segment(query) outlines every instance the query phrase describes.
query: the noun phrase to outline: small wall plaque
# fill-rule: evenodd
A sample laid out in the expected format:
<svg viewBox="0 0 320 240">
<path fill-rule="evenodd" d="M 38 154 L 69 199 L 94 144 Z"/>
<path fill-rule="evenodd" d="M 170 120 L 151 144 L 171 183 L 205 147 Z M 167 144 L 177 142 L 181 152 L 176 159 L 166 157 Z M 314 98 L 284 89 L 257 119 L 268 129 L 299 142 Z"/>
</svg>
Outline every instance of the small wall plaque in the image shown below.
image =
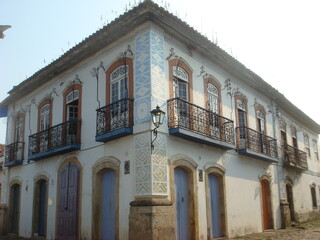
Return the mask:
<svg viewBox="0 0 320 240">
<path fill-rule="evenodd" d="M 125 161 L 124 166 L 124 173 L 126 174 L 130 174 L 130 161 L 128 160 L 129 161 Z"/>
<path fill-rule="evenodd" d="M 199 172 L 199 181 L 202 182 L 203 182 L 203 170 L 199 170 L 198 174 Z"/>
</svg>

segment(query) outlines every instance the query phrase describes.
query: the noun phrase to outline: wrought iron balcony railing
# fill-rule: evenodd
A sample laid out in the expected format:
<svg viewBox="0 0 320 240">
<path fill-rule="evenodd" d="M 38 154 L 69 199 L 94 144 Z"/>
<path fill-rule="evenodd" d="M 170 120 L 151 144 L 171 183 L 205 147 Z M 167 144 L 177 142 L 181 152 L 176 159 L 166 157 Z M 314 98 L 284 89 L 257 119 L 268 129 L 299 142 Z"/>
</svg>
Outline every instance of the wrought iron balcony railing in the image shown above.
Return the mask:
<svg viewBox="0 0 320 240">
<path fill-rule="evenodd" d="M 33 160 L 37 160 L 43 158 L 48 157 L 75 150 L 80 149 L 81 139 L 81 120 L 71 120 L 54 126 L 47 129 L 38 133 L 29 136 L 29 155 L 28 159 Z"/>
<path fill-rule="evenodd" d="M 21 165 L 24 159 L 24 142 L 15 142 L 11 144 L 5 146 L 5 161 L 4 166 L 6 167 L 18 165 Z"/>
<path fill-rule="evenodd" d="M 123 136 L 127 135 L 132 134 L 133 122 L 133 104 L 134 100 L 132 99 L 126 98 L 105 106 L 101 108 L 97 109 L 96 136 L 96 140 L 102 142 L 117 138 Z"/>
<path fill-rule="evenodd" d="M 307 157 L 307 153 L 296 148 L 287 144 L 283 144 L 285 145 L 282 145 L 282 156 L 284 164 L 288 166 L 292 166 L 305 170 L 309 169 L 308 168 Z"/>
<path fill-rule="evenodd" d="M 230 145 L 234 145 L 234 125 L 233 121 L 196 105 L 188 102 L 179 98 L 175 98 L 168 100 L 168 125 L 170 134 L 176 135 L 174 129 L 184 129 L 200 135 L 195 136 L 194 136 L 180 132 L 176 134 L 190 139 L 191 138 L 196 141 L 199 140 L 202 142 L 219 146 L 225 148 L 217 142 L 212 142 L 212 140 L 217 140 L 220 142 L 224 142 Z M 199 136 L 201 135 L 207 137 L 204 139 Z"/>
<path fill-rule="evenodd" d="M 257 153 L 270 157 L 275 159 L 278 158 L 277 144 L 277 140 L 271 137 L 259 132 L 247 127 L 237 127 L 236 129 L 237 143 L 237 148 L 240 154 L 241 153 L 248 153 L 248 150 Z M 270 160 L 266 158 L 265 158 L 264 160 Z M 259 157 L 260 156 L 253 156 L 255 157 Z M 253 155 L 255 154 L 250 154 Z"/>
</svg>

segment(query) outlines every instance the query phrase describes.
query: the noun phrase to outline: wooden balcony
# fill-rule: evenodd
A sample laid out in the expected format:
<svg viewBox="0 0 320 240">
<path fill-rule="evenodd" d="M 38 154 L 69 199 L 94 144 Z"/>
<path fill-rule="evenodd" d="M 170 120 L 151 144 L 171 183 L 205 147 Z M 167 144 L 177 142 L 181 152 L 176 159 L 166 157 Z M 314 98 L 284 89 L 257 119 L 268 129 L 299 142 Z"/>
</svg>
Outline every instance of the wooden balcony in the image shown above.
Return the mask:
<svg viewBox="0 0 320 240">
<path fill-rule="evenodd" d="M 101 108 L 97 109 L 96 132 L 96 141 L 101 142 L 105 142 L 131 134 L 133 133 L 133 108 L 134 100 L 132 99 L 126 98 L 105 106 Z"/>
<path fill-rule="evenodd" d="M 210 145 L 227 150 L 235 148 L 234 135 L 234 125 L 233 121 L 196 105 L 183 100 L 179 98 L 174 98 L 167 101 L 168 109 L 168 122 L 169 134 L 193 141 Z"/>
<path fill-rule="evenodd" d="M 238 153 L 269 162 L 277 162 L 278 160 L 277 144 L 277 140 L 271 137 L 256 131 L 250 128 L 244 127 L 237 127 L 236 130 L 237 141 L 237 145 Z"/>
<path fill-rule="evenodd" d="M 81 149 L 81 120 L 71 120 L 66 122 L 56 125 L 38 133 L 29 136 L 29 149 L 28 160 L 38 160 L 43 159 L 65 153 Z"/>
<path fill-rule="evenodd" d="M 282 145 L 282 156 L 284 165 L 289 167 L 293 167 L 300 170 L 308 170 L 307 155 L 307 153 L 296 148 L 287 144 L 283 144 L 285 145 Z"/>
<path fill-rule="evenodd" d="M 15 166 L 22 165 L 24 158 L 24 142 L 15 142 L 11 144 L 5 146 L 5 158 L 4 167 L 11 167 Z"/>
</svg>

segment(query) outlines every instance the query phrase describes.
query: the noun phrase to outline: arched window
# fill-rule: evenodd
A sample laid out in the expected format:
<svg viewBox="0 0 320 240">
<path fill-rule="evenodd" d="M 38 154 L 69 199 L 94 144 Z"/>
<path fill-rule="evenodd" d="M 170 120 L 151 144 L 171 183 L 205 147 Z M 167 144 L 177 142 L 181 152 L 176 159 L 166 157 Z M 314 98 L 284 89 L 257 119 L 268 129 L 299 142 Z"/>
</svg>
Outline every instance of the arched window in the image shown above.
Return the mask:
<svg viewBox="0 0 320 240">
<path fill-rule="evenodd" d="M 64 110 L 63 114 L 64 122 L 66 121 L 73 120 L 81 120 L 81 113 L 82 93 L 82 85 L 80 84 L 73 84 L 67 88 L 64 93 Z"/>
<path fill-rule="evenodd" d="M 17 115 L 15 121 L 15 131 L 14 140 L 16 142 L 24 142 L 24 134 L 25 118 L 25 114 L 23 113 L 21 113 Z"/>
<path fill-rule="evenodd" d="M 237 95 L 235 96 L 236 110 L 237 125 L 240 129 L 240 134 L 238 137 L 241 139 L 245 139 L 246 137 L 247 118 L 247 100 L 244 96 L 240 95 Z"/>
<path fill-rule="evenodd" d="M 280 124 L 280 130 L 281 140 L 280 138 L 281 142 L 281 145 L 286 145 L 287 143 L 287 138 L 286 129 L 286 125 L 284 121 L 280 121 L 279 126 Z"/>
<path fill-rule="evenodd" d="M 45 98 L 39 103 L 38 108 L 38 132 L 48 129 L 50 126 L 51 128 L 52 118 L 52 100 L 49 98 Z"/>
<path fill-rule="evenodd" d="M 314 183 L 310 185 L 311 196 L 312 200 L 312 206 L 313 208 L 317 208 L 317 204 L 316 191 L 316 186 Z"/>
<path fill-rule="evenodd" d="M 214 112 L 219 114 L 219 100 L 218 91 L 216 87 L 212 84 L 210 82 L 207 87 L 208 97 L 208 106 L 209 110 L 213 111 Z"/>
<path fill-rule="evenodd" d="M 221 115 L 221 86 L 219 82 L 211 76 L 210 77 L 204 78 L 205 98 L 205 100 L 206 108 L 211 111 L 218 114 L 219 115 Z"/>
<path fill-rule="evenodd" d="M 298 148 L 297 135 L 297 131 L 295 127 L 292 126 L 291 128 L 292 142 L 293 148 L 294 146 L 297 150 Z"/>
<path fill-rule="evenodd" d="M 169 82 L 170 98 L 176 98 L 178 97 L 186 101 L 192 102 L 193 98 L 192 91 L 192 73 L 191 69 L 183 60 L 179 59 L 173 59 L 169 61 Z"/>
<path fill-rule="evenodd" d="M 189 86 L 188 73 L 182 68 L 178 66 L 174 66 L 173 69 L 173 87 L 174 97 L 178 97 L 186 101 L 189 101 Z"/>
<path fill-rule="evenodd" d="M 317 140 L 313 139 L 313 147 L 316 161 L 317 160 L 319 160 L 318 149 L 318 147 Z"/>
<path fill-rule="evenodd" d="M 110 99 L 112 103 L 124 98 L 128 98 L 128 66 L 123 65 L 121 66 L 120 66 L 111 73 L 111 86 Z"/>
<path fill-rule="evenodd" d="M 304 134 L 304 139 L 305 149 L 309 157 L 311 156 L 310 147 L 309 138 L 308 134 Z"/>
<path fill-rule="evenodd" d="M 78 119 L 78 115 L 79 99 L 79 90 L 75 90 L 73 91 L 72 91 L 67 95 L 66 100 L 67 119 L 68 120 L 76 120 Z"/>
<path fill-rule="evenodd" d="M 51 105 L 47 104 L 43 106 L 40 111 L 40 131 L 42 131 L 48 129 L 50 124 L 49 121 L 50 123 L 50 106 Z"/>
<path fill-rule="evenodd" d="M 106 104 L 114 103 L 122 99 L 129 98 L 133 98 L 133 61 L 130 57 L 125 59 L 121 59 L 116 61 L 107 69 L 106 74 Z"/>
<path fill-rule="evenodd" d="M 257 121 L 258 132 L 265 134 L 266 130 L 265 129 L 265 115 L 262 111 L 258 110 L 256 113 Z"/>
<path fill-rule="evenodd" d="M 239 99 L 238 101 L 237 99 L 237 104 L 238 120 L 238 126 L 241 127 L 246 127 L 247 125 L 247 120 L 246 103 L 244 101 Z"/>
</svg>

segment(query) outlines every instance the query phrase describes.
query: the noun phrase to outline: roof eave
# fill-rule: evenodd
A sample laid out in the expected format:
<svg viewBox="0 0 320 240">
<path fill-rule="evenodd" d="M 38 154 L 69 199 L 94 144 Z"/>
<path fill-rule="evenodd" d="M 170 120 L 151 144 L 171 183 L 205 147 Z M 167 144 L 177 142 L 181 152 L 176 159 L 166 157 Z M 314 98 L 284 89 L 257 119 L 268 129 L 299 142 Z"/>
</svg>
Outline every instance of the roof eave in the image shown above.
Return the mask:
<svg viewBox="0 0 320 240">
<path fill-rule="evenodd" d="M 320 135 L 320 125 L 318 124 L 308 116 L 295 106 L 280 93 L 260 77 L 245 66 L 191 27 L 187 24 L 154 3 L 150 1 L 146 1 L 122 15 L 109 24 L 90 36 L 67 52 L 59 58 L 24 81 L 16 87 L 9 91 L 9 96 L 0 103 L 0 107 L 7 107 L 10 103 L 18 98 L 23 96 L 40 85 L 59 75 L 77 64 L 83 60 L 91 56 L 107 45 L 126 35 L 129 29 L 133 29 L 145 22 L 149 20 L 163 28 L 164 31 L 183 43 L 191 49 L 195 49 L 205 56 L 206 56 L 222 68 L 239 78 L 260 92 L 265 94 L 273 100 L 283 109 L 287 111 L 299 121 L 304 123 L 312 130 Z"/>
</svg>

